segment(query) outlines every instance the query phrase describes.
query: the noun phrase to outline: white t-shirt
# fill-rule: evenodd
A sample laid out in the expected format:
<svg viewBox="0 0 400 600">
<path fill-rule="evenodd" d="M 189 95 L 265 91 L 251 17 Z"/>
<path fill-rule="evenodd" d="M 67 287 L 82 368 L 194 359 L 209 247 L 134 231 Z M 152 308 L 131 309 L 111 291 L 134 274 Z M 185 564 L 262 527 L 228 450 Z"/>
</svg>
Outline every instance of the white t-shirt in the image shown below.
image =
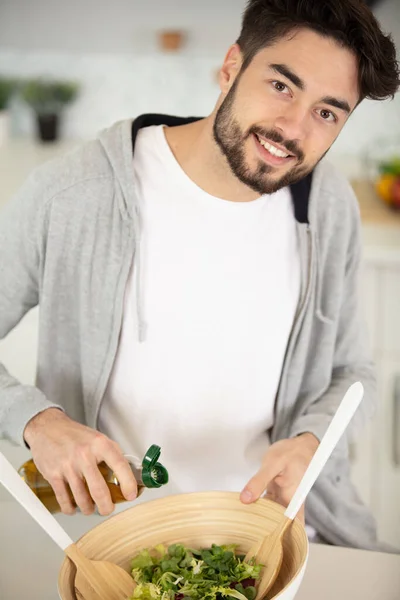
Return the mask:
<svg viewBox="0 0 400 600">
<path fill-rule="evenodd" d="M 169 471 L 170 483 L 158 492 L 165 494 L 205 490 L 240 490 L 256 472 L 269 445 L 267 431 L 274 423 L 274 405 L 284 357 L 298 302 L 300 286 L 300 266 L 295 222 L 290 191 L 286 188 L 250 202 L 233 202 L 214 197 L 199 188 L 183 171 L 168 145 L 162 125 L 141 129 L 136 140 L 134 166 L 142 220 L 141 257 L 141 291 L 146 332 L 144 344 L 137 339 L 136 274 L 135 260 L 127 285 L 123 321 L 118 351 L 99 416 L 99 429 L 119 443 L 125 453 L 142 457 L 151 444 L 159 445 L 162 451 L 161 460 Z"/>
</svg>

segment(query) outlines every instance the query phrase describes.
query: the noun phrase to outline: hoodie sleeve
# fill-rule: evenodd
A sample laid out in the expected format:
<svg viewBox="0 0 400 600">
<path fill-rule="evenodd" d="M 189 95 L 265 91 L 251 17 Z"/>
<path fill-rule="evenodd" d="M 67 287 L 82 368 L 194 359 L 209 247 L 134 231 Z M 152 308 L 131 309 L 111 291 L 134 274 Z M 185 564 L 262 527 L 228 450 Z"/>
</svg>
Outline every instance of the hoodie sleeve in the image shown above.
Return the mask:
<svg viewBox="0 0 400 600">
<path fill-rule="evenodd" d="M 43 272 L 46 243 L 47 217 L 50 201 L 45 200 L 46 187 L 39 168 L 28 179 L 17 194 L 0 211 L 0 339 L 4 338 L 20 321 L 25 314 L 39 303 L 41 277 Z M 4 365 L 0 362 L 0 438 L 5 438 L 20 445 L 24 445 L 23 433 L 26 425 L 30 419 L 47 408 L 53 407 L 62 408 L 50 402 L 38 388 L 20 383 L 7 371 Z"/>
<path fill-rule="evenodd" d="M 359 300 L 359 283 L 361 259 L 361 227 L 357 201 L 353 193 L 347 193 L 348 204 L 351 208 L 351 226 L 349 230 L 344 288 L 341 301 L 332 368 L 331 382 L 325 393 L 312 404 L 306 408 L 305 412 L 298 417 L 292 425 L 290 434 L 291 438 L 305 432 L 311 432 L 320 440 L 327 429 L 348 388 L 356 381 L 360 381 L 364 387 L 364 397 L 347 430 L 347 437 L 353 438 L 358 435 L 365 425 L 375 413 L 377 398 L 375 368 L 369 350 L 369 343 L 366 326 Z"/>
</svg>

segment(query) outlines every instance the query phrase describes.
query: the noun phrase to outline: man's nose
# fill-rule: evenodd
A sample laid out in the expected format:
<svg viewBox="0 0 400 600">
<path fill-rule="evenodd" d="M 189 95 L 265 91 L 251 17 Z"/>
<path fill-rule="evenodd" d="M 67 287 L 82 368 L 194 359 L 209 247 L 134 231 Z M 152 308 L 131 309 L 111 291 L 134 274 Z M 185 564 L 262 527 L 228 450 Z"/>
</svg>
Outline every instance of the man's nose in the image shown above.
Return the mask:
<svg viewBox="0 0 400 600">
<path fill-rule="evenodd" d="M 295 142 L 303 142 L 307 136 L 310 125 L 310 116 L 309 112 L 299 104 L 292 103 L 290 106 L 286 107 L 286 109 L 275 121 L 275 128 L 281 132 L 285 140 L 291 140 Z"/>
</svg>

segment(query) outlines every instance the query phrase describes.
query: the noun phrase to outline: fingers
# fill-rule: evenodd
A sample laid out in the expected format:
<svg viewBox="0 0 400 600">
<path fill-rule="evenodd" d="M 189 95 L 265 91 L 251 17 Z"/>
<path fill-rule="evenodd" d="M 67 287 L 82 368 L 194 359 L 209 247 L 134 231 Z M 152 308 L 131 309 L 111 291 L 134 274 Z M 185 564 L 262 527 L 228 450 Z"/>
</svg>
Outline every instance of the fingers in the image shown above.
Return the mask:
<svg viewBox="0 0 400 600">
<path fill-rule="evenodd" d="M 94 512 L 94 505 L 92 500 L 85 485 L 85 483 L 81 476 L 73 472 L 70 472 L 68 478 L 68 483 L 74 497 L 76 504 L 84 515 L 89 515 Z M 109 492 L 107 489 L 108 494 L 109 496 Z"/>
<path fill-rule="evenodd" d="M 264 498 L 268 499 L 282 505 L 286 509 L 293 495 L 293 493 L 288 500 L 288 496 L 282 495 L 282 488 L 273 481 L 268 484 L 268 488 L 265 494 L 264 493 Z M 297 520 L 298 518 L 302 524 L 305 525 L 305 504 L 303 504 L 296 516 Z"/>
<path fill-rule="evenodd" d="M 71 492 L 69 492 L 67 484 L 63 478 L 59 477 L 60 478 L 55 478 L 50 481 L 49 482 L 54 492 L 57 501 L 60 507 L 62 512 L 67 515 L 73 515 L 76 511 L 76 506 L 73 501 L 71 497 Z"/>
<path fill-rule="evenodd" d="M 267 452 L 263 465 L 254 477 L 252 477 L 245 487 L 241 494 L 241 501 L 245 503 L 250 503 L 255 501 L 264 493 L 268 486 L 281 472 L 284 467 L 282 460 L 274 456 L 273 452 L 270 456 Z"/>
<path fill-rule="evenodd" d="M 105 516 L 110 514 L 114 511 L 114 506 L 109 489 L 99 469 L 93 456 L 92 461 L 85 464 L 80 470 L 76 471 L 71 468 L 65 471 L 65 479 L 61 478 L 53 479 L 50 483 L 54 491 L 62 512 L 69 515 L 74 514 L 77 506 L 83 514 L 88 515 L 93 514 L 96 505 L 99 514 Z"/>
<path fill-rule="evenodd" d="M 262 467 L 256 475 L 248 482 L 241 495 L 242 502 L 247 503 L 253 502 L 263 495 L 265 491 L 267 497 L 286 507 L 288 506 L 294 494 L 301 479 L 302 475 L 296 468 L 292 472 L 289 467 L 284 467 L 284 470 L 278 470 L 283 465 L 279 464 L 275 468 L 268 463 L 267 467 Z"/>
<path fill-rule="evenodd" d="M 265 495 L 264 493 L 264 497 L 273 501 L 279 503 L 280 494 L 280 490 L 279 488 L 274 481 L 269 482 Z"/>
<path fill-rule="evenodd" d="M 137 485 L 129 464 L 117 444 L 103 436 L 98 438 L 95 452 L 82 452 L 81 456 L 80 466 L 82 474 L 82 478 L 77 478 L 73 475 L 69 477 L 71 488 L 78 506 L 86 514 L 91 514 L 94 508 L 93 503 L 97 506 L 98 512 L 102 515 L 107 515 L 113 513 L 114 507 L 109 489 L 98 467 L 98 462 L 105 462 L 109 468 L 113 471 L 119 483 L 122 493 L 127 500 L 134 500 L 137 496 Z M 86 481 L 87 487 L 83 485 L 82 479 Z"/>
<path fill-rule="evenodd" d="M 104 516 L 112 513 L 114 509 L 114 505 L 112 500 L 110 491 L 106 484 L 105 480 L 100 472 L 96 462 L 94 460 L 84 468 L 83 473 L 90 496 L 97 508 L 99 514 Z M 75 493 L 74 495 L 76 499 Z"/>
<path fill-rule="evenodd" d="M 84 515 L 91 515 L 94 511 L 94 503 L 85 484 L 85 480 L 81 474 L 75 472 L 71 469 L 65 474 L 65 478 L 59 477 L 48 479 L 53 490 L 61 510 L 64 514 L 73 515 L 76 511 L 77 506 Z M 96 470 L 100 478 L 105 489 L 103 492 L 106 498 L 106 502 L 102 506 L 103 511 L 99 514 L 110 514 L 114 508 L 111 500 L 110 493 L 96 466 Z"/>
<path fill-rule="evenodd" d="M 296 489 L 295 487 L 285 487 L 283 482 L 284 480 L 282 476 L 278 476 L 277 478 L 268 484 L 267 490 L 266 497 L 280 504 L 286 508 L 289 504 L 293 496 Z M 280 481 L 280 483 L 277 482 Z"/>
<path fill-rule="evenodd" d="M 134 500 L 137 496 L 137 483 L 136 481 L 129 463 L 117 446 L 110 446 L 104 454 L 104 460 L 114 473 L 120 485 L 122 493 L 127 500 Z"/>
<path fill-rule="evenodd" d="M 294 473 L 289 469 L 285 469 L 283 473 L 278 475 L 273 482 L 275 491 L 276 501 L 286 507 L 287 507 L 291 500 L 297 488 L 298 482 L 300 482 L 302 475 L 295 470 Z"/>
</svg>

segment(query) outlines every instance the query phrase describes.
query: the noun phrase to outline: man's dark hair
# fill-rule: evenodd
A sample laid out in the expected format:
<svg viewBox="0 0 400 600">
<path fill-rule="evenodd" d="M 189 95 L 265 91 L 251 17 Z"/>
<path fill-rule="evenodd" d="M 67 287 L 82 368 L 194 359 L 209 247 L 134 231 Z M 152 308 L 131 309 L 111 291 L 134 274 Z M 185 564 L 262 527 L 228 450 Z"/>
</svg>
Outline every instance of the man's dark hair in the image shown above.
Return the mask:
<svg viewBox="0 0 400 600">
<path fill-rule="evenodd" d="M 383 100 L 394 96 L 400 85 L 400 77 L 399 64 L 396 57 L 396 50 L 391 36 L 383 33 L 378 22 L 363 0 L 249 0 L 243 16 L 242 31 L 237 41 L 243 56 L 242 70 L 246 69 L 258 52 L 302 28 L 308 28 L 323 36 L 333 38 L 342 46 L 352 51 L 358 59 L 360 100 L 367 98 L 378 100 Z"/>
</svg>

